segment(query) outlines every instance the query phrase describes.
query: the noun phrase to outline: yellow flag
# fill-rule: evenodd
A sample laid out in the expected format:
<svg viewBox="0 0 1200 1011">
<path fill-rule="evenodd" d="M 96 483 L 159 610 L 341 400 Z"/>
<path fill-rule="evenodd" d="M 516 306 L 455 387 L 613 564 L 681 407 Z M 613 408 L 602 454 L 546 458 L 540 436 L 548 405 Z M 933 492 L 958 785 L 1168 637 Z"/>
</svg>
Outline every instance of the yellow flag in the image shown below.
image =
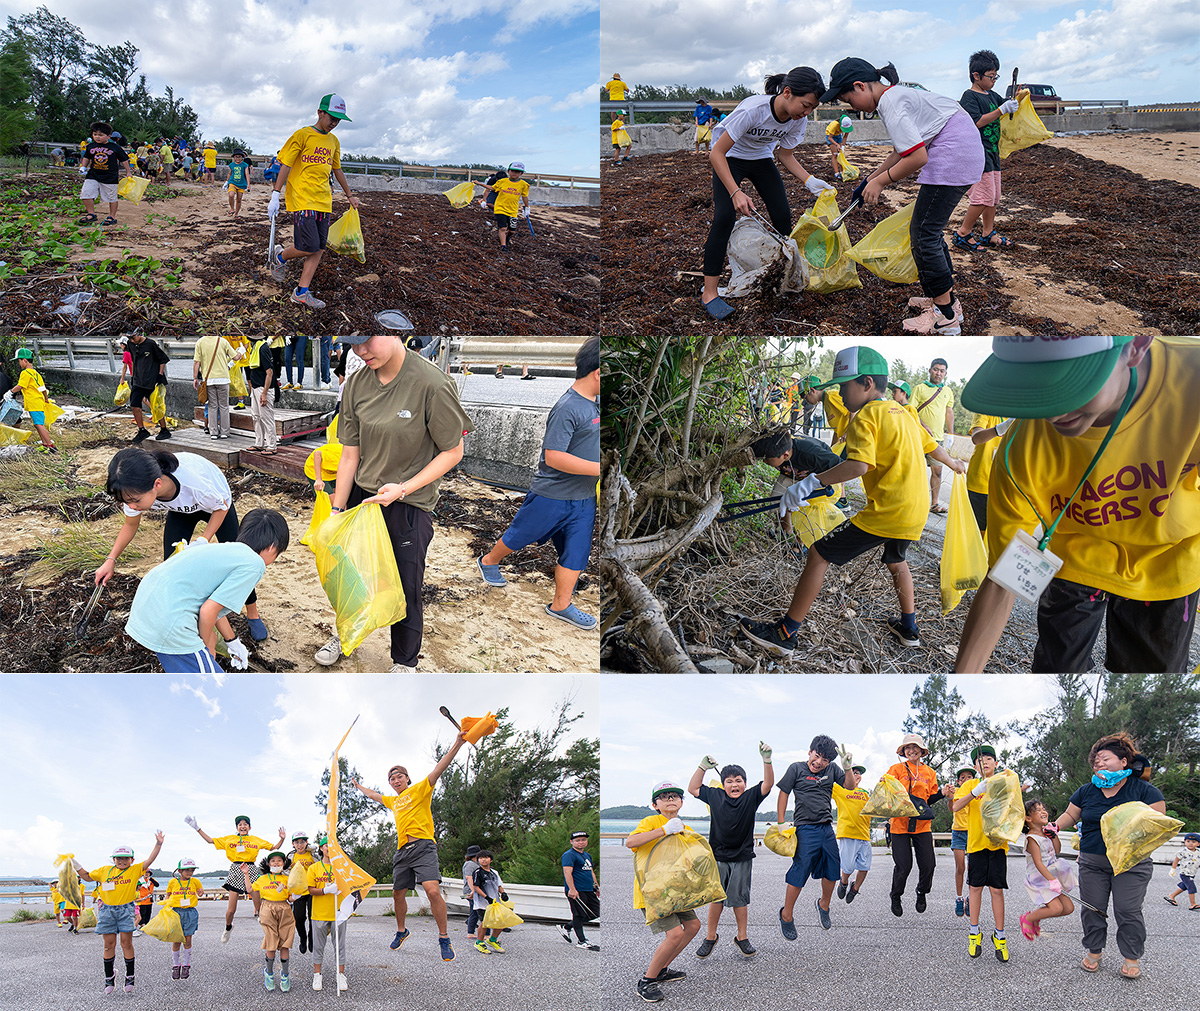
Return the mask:
<svg viewBox="0 0 1200 1011">
<path fill-rule="evenodd" d="M 355 864 L 346 854 L 337 841 L 337 823 L 339 776 L 338 753 L 354 724 L 353 722 L 332 754 L 327 819 L 327 842 L 325 846 L 325 858 L 330 865 L 338 889 L 336 903 L 336 922 L 340 923 L 349 918 L 376 880 Z"/>
</svg>

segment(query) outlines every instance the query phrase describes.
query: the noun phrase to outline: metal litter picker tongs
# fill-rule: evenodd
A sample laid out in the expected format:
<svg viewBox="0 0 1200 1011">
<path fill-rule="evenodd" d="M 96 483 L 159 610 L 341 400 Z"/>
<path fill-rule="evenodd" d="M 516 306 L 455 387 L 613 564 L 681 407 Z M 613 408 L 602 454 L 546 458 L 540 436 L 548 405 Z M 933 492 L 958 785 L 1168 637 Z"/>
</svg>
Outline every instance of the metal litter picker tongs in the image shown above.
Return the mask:
<svg viewBox="0 0 1200 1011">
<path fill-rule="evenodd" d="M 75 640 L 80 640 L 86 631 L 89 620 L 103 589 L 103 584 L 99 582 L 96 586 L 88 602 L 80 619 L 74 626 L 73 633 Z"/>
<path fill-rule="evenodd" d="M 853 189 L 851 201 L 847 208 L 835 219 L 828 225 L 828 231 L 833 232 L 837 230 L 842 224 L 846 217 L 863 203 L 863 192 L 868 181 L 869 180 L 865 179 Z"/>
</svg>

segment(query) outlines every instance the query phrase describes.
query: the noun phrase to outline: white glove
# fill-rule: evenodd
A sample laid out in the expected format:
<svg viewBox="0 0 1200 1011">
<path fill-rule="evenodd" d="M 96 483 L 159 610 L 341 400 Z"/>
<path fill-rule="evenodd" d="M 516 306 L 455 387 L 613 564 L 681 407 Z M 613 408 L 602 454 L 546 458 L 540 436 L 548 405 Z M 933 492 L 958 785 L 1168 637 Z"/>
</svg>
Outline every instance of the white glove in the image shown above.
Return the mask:
<svg viewBox="0 0 1200 1011">
<path fill-rule="evenodd" d="M 322 888 L 322 894 L 337 895 L 338 887 L 336 883 L 331 882 Z"/>
<path fill-rule="evenodd" d="M 848 752 L 844 752 L 844 759 L 846 768 L 852 767 L 853 763 L 853 758 L 852 753 Z"/>
<path fill-rule="evenodd" d="M 226 646 L 229 652 L 232 665 L 237 670 L 247 670 L 249 661 L 249 652 L 246 646 L 240 642 L 240 637 L 233 640 L 226 640 Z"/>
<path fill-rule="evenodd" d="M 814 176 L 810 176 L 804 185 L 813 195 L 818 196 L 824 191 L 829 190 L 835 190 L 835 187 Z"/>
<path fill-rule="evenodd" d="M 198 824 L 196 820 L 193 815 L 187 815 L 184 820 L 187 825 L 194 830 L 198 830 Z"/>
<path fill-rule="evenodd" d="M 823 486 L 816 476 L 811 474 L 795 482 L 783 491 L 780 502 L 779 512 L 780 518 L 786 518 L 789 514 L 802 508 L 807 498 Z"/>
<path fill-rule="evenodd" d="M 718 767 L 715 758 L 706 754 L 699 763 L 699 768 L 706 770 L 712 770 Z"/>
<path fill-rule="evenodd" d="M 1012 98 L 1003 102 L 999 108 L 1002 114 L 1011 114 L 1016 112 L 1019 107 L 1019 99 Z"/>
<path fill-rule="evenodd" d="M 986 779 L 982 779 L 971 792 L 972 796 L 979 797 L 983 795 L 988 790 L 988 782 Z"/>
<path fill-rule="evenodd" d="M 527 218 L 529 217 L 530 209 L 527 207 L 522 207 L 519 212 L 520 216 Z"/>
<path fill-rule="evenodd" d="M 951 452 L 954 446 L 954 437 L 953 433 L 946 433 L 942 443 L 942 447 L 947 453 Z"/>
<path fill-rule="evenodd" d="M 684 824 L 680 818 L 674 817 L 666 822 L 663 828 L 666 835 L 676 834 L 682 832 L 685 828 Z"/>
<path fill-rule="evenodd" d="M 268 216 L 270 220 L 275 220 L 279 211 L 280 199 L 278 191 L 273 191 L 268 206 Z"/>
<path fill-rule="evenodd" d="M 191 546 L 196 546 L 207 545 L 211 543 L 207 537 L 203 535 L 199 535 L 195 540 L 196 541 L 191 542 Z"/>
<path fill-rule="evenodd" d="M 998 436 L 1003 436 L 1011 426 L 1016 419 L 1008 418 L 1005 419 L 995 426 L 996 431 Z"/>
<path fill-rule="evenodd" d="M 78 173 L 82 176 L 86 176 L 88 172 L 88 166 L 80 165 L 78 169 Z"/>
<path fill-rule="evenodd" d="M 2 399 L 7 402 L 13 400 L 12 392 L 10 390 L 5 392 Z"/>
</svg>

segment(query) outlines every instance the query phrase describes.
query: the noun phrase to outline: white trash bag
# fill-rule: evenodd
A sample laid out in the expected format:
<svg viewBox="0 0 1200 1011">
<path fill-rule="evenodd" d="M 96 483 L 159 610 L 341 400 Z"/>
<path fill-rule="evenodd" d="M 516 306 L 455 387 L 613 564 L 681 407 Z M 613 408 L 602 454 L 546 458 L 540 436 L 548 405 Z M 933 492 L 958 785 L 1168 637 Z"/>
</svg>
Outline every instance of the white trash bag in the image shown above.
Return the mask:
<svg viewBox="0 0 1200 1011">
<path fill-rule="evenodd" d="M 723 297 L 748 295 L 758 282 L 782 260 L 782 274 L 779 286 L 780 293 L 798 293 L 806 287 L 809 273 L 807 261 L 800 254 L 795 240 L 788 238 L 782 242 L 761 223 L 751 217 L 740 216 L 735 223 L 728 245 L 731 275 L 728 285 L 718 289 L 718 294 Z"/>
</svg>

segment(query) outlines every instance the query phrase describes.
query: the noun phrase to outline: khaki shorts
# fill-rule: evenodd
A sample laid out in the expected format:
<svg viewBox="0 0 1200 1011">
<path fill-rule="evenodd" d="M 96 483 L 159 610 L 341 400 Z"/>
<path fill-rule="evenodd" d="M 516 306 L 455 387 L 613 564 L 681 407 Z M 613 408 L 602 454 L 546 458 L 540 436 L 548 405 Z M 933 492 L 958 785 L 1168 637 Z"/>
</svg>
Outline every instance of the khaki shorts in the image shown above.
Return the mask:
<svg viewBox="0 0 1200 1011">
<path fill-rule="evenodd" d="M 85 179 L 82 184 L 81 191 L 81 199 L 99 199 L 104 202 L 113 203 L 118 202 L 118 183 L 102 183 L 95 179 Z"/>
<path fill-rule="evenodd" d="M 684 910 L 658 919 L 648 925 L 651 934 L 662 934 L 682 925 L 687 922 L 698 920 L 697 914 L 691 910 Z"/>
<path fill-rule="evenodd" d="M 259 921 L 264 933 L 264 937 L 261 947 L 265 952 L 292 947 L 295 936 L 295 919 L 289 903 L 265 899 L 260 906 Z"/>
</svg>

